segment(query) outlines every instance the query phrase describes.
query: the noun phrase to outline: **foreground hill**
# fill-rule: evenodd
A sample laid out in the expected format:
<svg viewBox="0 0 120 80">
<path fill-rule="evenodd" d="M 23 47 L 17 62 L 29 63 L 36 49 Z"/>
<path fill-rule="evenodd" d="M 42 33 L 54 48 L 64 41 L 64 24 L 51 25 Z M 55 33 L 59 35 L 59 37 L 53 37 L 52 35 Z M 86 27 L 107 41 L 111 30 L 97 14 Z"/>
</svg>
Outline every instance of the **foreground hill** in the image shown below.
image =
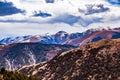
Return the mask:
<svg viewBox="0 0 120 80">
<path fill-rule="evenodd" d="M 48 62 L 46 63 L 39 64 L 27 66 L 25 66 L 18 70 L 20 72 L 28 74 L 34 75 L 44 80 L 120 80 L 120 45 L 120 39 L 115 39 L 117 40 L 102 40 L 98 42 L 91 43 L 87 45 L 82 46 L 79 48 L 74 49 L 63 53 L 58 55 Z"/>
<path fill-rule="evenodd" d="M 22 66 L 27 65 L 36 64 L 40 62 L 48 61 L 58 54 L 64 51 L 66 51 L 74 48 L 76 47 L 65 45 L 56 45 L 50 44 L 52 45 L 48 44 L 50 45 L 46 44 L 34 43 L 15 43 L 17 44 L 1 45 L 0 46 L 0 67 L 3 67 L 7 69 L 8 70 L 13 70 L 17 69 Z"/>
</svg>

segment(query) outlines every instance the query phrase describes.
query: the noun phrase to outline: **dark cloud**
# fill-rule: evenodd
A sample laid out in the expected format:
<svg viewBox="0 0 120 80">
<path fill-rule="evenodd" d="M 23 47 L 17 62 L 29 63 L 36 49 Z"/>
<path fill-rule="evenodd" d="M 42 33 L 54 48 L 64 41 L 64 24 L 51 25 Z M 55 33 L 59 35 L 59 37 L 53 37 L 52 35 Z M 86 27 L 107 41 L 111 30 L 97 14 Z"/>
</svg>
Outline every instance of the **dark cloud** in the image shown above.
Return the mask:
<svg viewBox="0 0 120 80">
<path fill-rule="evenodd" d="M 64 15 L 58 16 L 44 23 L 51 23 L 49 24 L 53 23 L 51 24 L 58 23 L 65 23 L 71 25 L 72 25 L 77 22 L 81 19 L 83 19 L 78 16 L 71 15 L 65 14 Z M 21 20 L 0 20 L 0 22 L 11 23 L 36 23 L 41 24 L 41 22 L 37 21 Z M 42 23 L 43 23 L 43 22 L 42 21 Z"/>
<path fill-rule="evenodd" d="M 103 7 L 105 6 L 102 4 L 98 5 L 87 5 L 87 11 L 86 15 L 97 13 L 105 12 L 111 10 L 107 7 Z M 98 8 L 96 9 L 92 8 L 94 7 Z"/>
<path fill-rule="evenodd" d="M 80 16 L 76 16 L 67 14 L 66 14 L 56 17 L 48 22 L 49 23 L 54 23 L 52 24 L 57 23 L 64 23 L 68 24 L 72 26 L 76 23 L 84 27 L 86 27 L 91 24 L 94 23 L 102 22 L 103 18 L 96 18 L 98 17 L 90 18 L 86 18 L 88 17 L 84 18 Z"/>
<path fill-rule="evenodd" d="M 51 14 L 39 11 L 38 13 L 35 11 L 33 16 L 36 17 L 48 17 L 53 16 Z"/>
<path fill-rule="evenodd" d="M 65 23 L 66 23 L 70 25 L 72 25 L 77 22 L 80 18 L 79 16 L 70 15 L 68 14 L 63 14 L 65 15 L 61 15 L 57 17 L 50 21 L 50 23 L 62 23 L 60 22 Z"/>
<path fill-rule="evenodd" d="M 9 23 L 28 23 L 26 22 L 32 23 L 26 20 L 0 20 L 0 22 Z"/>
<path fill-rule="evenodd" d="M 9 20 L 0 20 L 0 22 L 3 22 L 3 23 L 37 23 L 37 24 L 41 24 L 41 22 L 38 21 L 29 21 L 29 20 L 11 20 L 9 19 Z M 43 22 L 42 22 L 43 23 Z"/>
<path fill-rule="evenodd" d="M 4 16 L 9 15 L 20 13 L 23 13 L 26 12 L 13 6 L 13 3 L 9 2 L 4 2 L 0 1 L 0 16 Z"/>
<path fill-rule="evenodd" d="M 54 0 L 45 0 L 47 4 L 48 3 L 54 3 Z"/>
<path fill-rule="evenodd" d="M 86 8 L 86 10 L 79 9 L 79 12 L 86 14 L 84 15 L 89 15 L 93 14 L 98 13 L 106 12 L 110 10 L 108 7 L 104 7 L 104 5 L 102 4 L 97 5 L 93 5 L 89 4 L 91 5 L 86 5 L 87 10 Z"/>
<path fill-rule="evenodd" d="M 93 18 L 89 19 L 91 18 L 82 19 L 84 18 L 79 19 L 78 24 L 79 24 L 84 27 L 86 27 L 93 23 L 97 23 L 102 22 L 103 18 L 99 18 L 95 17 Z"/>
</svg>

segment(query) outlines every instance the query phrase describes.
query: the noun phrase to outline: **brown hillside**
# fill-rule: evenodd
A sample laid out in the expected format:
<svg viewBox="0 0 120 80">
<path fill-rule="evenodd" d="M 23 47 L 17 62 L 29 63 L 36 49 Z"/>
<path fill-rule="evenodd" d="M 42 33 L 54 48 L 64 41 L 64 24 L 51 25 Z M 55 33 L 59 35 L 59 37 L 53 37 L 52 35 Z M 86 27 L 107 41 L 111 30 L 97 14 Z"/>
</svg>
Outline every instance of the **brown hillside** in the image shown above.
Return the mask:
<svg viewBox="0 0 120 80">
<path fill-rule="evenodd" d="M 85 45 L 79 48 L 65 52 L 55 57 L 50 61 L 41 65 L 36 65 L 28 67 L 24 67 L 18 70 L 21 72 L 31 74 L 36 76 L 44 80 L 120 80 L 120 39 L 115 39 L 117 40 L 104 40 L 97 42 L 91 43 L 87 45 Z"/>
</svg>

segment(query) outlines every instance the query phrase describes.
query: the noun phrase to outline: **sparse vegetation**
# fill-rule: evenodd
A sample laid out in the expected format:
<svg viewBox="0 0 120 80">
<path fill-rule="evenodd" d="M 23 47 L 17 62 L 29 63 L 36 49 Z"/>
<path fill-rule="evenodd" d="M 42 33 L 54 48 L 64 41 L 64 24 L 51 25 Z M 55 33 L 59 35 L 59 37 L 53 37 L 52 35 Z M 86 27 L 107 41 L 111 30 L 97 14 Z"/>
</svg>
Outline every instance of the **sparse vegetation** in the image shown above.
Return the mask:
<svg viewBox="0 0 120 80">
<path fill-rule="evenodd" d="M 12 71 L 8 71 L 4 69 L 6 68 L 0 68 L 0 80 L 41 80 L 33 76 L 28 76 L 24 74 L 18 72 Z"/>
</svg>

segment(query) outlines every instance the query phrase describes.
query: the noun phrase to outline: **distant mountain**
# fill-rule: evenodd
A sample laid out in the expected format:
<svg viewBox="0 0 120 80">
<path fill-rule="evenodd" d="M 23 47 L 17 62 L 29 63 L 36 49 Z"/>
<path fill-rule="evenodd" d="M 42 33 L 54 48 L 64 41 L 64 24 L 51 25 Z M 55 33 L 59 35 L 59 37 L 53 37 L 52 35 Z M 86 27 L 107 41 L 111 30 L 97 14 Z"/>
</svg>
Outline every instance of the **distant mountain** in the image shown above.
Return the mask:
<svg viewBox="0 0 120 80">
<path fill-rule="evenodd" d="M 1 44 L 8 44 L 17 43 L 22 41 L 31 37 L 30 35 L 28 36 L 23 36 L 11 37 L 5 38 L 1 40 L 0 41 Z"/>
<path fill-rule="evenodd" d="M 32 36 L 33 35 L 28 36 L 14 37 L 11 38 L 11 37 L 0 40 L 1 45 L 2 44 L 6 44 L 19 43 L 35 43 L 50 44 L 59 44 L 63 45 L 64 44 L 76 46 L 80 46 L 86 44 L 90 42 L 93 42 L 98 41 L 102 39 L 113 39 L 120 38 L 120 28 L 115 28 L 113 29 L 90 29 L 85 32 L 81 33 L 72 33 L 70 34 L 64 31 L 60 31 L 53 35 L 49 35 L 47 34 L 43 36 L 38 35 Z"/>
<path fill-rule="evenodd" d="M 1 40 L 0 41 L 1 44 L 5 44 L 20 43 L 35 43 L 50 44 L 65 44 L 65 42 L 71 39 L 73 39 L 77 38 L 84 35 L 82 34 L 84 33 L 76 33 L 68 34 L 68 33 L 64 31 L 61 31 L 57 32 L 57 33 L 53 35 L 49 35 L 47 34 L 44 36 L 36 35 L 32 36 L 32 35 L 27 36 L 23 36 L 13 37 L 5 38 Z"/>
<path fill-rule="evenodd" d="M 77 46 L 79 46 L 87 44 L 91 42 L 95 42 L 103 39 L 115 39 L 120 38 L 120 28 L 116 28 L 114 29 L 109 29 L 105 30 L 107 29 L 97 30 L 95 29 L 87 30 L 85 35 L 74 39 L 72 40 L 67 41 L 66 44 Z"/>
<path fill-rule="evenodd" d="M 18 70 L 20 72 L 25 73 L 27 74 L 36 76 L 43 80 L 119 80 L 120 78 L 120 43 L 120 39 L 118 39 L 112 40 L 108 39 L 106 40 L 102 40 L 98 42 L 91 43 L 80 47 L 73 50 L 68 51 L 58 55 L 48 62 L 34 65 L 26 66 L 23 67 Z"/>
<path fill-rule="evenodd" d="M 48 44 L 32 43 L 14 43 L 16 44 L 0 45 L 0 67 L 3 67 L 7 69 L 8 70 L 13 70 L 18 69 L 18 68 L 23 66 L 26 65 L 36 64 L 36 63 L 48 61 L 52 59 L 52 58 L 58 54 L 60 54 L 62 52 L 75 48 L 75 47 L 67 45 L 56 45 L 50 44 L 52 45 Z"/>
</svg>

